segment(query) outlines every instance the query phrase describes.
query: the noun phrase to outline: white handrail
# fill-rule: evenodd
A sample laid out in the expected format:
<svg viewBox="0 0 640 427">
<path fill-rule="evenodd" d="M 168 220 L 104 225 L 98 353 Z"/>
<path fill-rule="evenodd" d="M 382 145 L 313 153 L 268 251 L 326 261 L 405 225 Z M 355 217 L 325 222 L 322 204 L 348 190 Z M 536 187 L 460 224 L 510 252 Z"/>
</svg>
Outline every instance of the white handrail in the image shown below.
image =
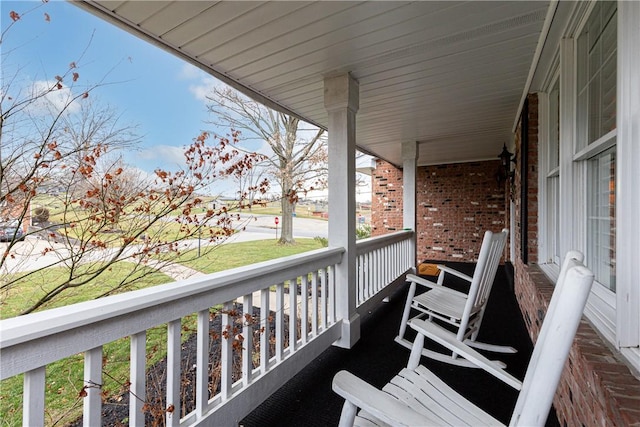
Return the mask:
<svg viewBox="0 0 640 427">
<path fill-rule="evenodd" d="M 380 295 L 381 291 L 386 290 L 388 285 L 403 279 L 407 272 L 415 267 L 415 251 L 413 245 L 414 231 L 406 230 L 381 236 L 358 240 L 356 244 L 356 256 L 357 270 L 356 275 L 357 285 L 356 306 L 360 307 L 367 302 L 374 303 L 378 301 L 373 299 L 377 294 L 382 299 L 385 295 Z"/>
<path fill-rule="evenodd" d="M 180 322 L 184 317 L 197 314 L 197 366 L 194 386 L 197 392 L 194 410 L 180 419 L 179 411 L 167 413 L 167 425 L 193 425 L 214 414 L 217 422 L 224 424 L 245 415 L 341 336 L 341 319 L 336 318 L 336 288 L 335 266 L 341 262 L 345 248 L 326 248 L 272 261 L 255 264 L 205 276 L 162 285 L 0 321 L 0 380 L 25 372 L 23 421 L 39 425 L 44 421 L 44 366 L 80 353 L 85 353 L 85 383 L 87 395 L 84 399 L 84 422 L 100 423 L 103 345 L 128 336 L 132 341 L 130 390 L 144 400 L 144 383 L 145 335 L 147 330 L 162 325 L 167 328 L 167 368 L 166 403 L 180 408 Z M 414 233 L 409 231 L 359 241 L 356 245 L 358 264 L 371 266 L 359 278 L 358 305 L 402 275 L 413 263 L 413 254 L 408 251 Z M 259 351 L 254 352 L 250 328 L 245 325 L 239 330 L 246 338 L 241 349 L 242 365 L 239 380 L 232 379 L 233 348 L 231 340 L 221 341 L 221 385 L 219 394 L 210 396 L 208 366 L 210 341 L 209 310 L 213 307 L 231 308 L 238 300 L 242 305 L 240 316 L 253 316 L 255 306 L 261 307 L 256 321 L 262 332 Z M 130 419 L 143 419 L 141 402 L 130 399 Z M 222 325 L 233 321 L 223 309 Z M 274 318 L 274 326 L 269 325 L 269 311 Z M 256 367 L 249 361 L 256 357 L 260 360 Z M 285 318 L 290 319 L 289 327 L 285 327 Z M 241 395 L 242 402 L 233 400 Z"/>
</svg>

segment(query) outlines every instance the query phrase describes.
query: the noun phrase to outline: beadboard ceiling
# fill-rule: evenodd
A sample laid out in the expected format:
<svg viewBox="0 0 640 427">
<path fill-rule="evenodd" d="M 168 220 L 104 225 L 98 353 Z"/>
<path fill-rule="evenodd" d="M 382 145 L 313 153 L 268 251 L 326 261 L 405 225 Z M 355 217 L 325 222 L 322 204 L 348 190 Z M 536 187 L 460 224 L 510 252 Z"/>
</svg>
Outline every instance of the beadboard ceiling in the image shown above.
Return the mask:
<svg viewBox="0 0 640 427">
<path fill-rule="evenodd" d="M 307 121 L 326 128 L 327 120 L 323 97 L 323 78 L 349 71 L 360 83 L 360 108 L 357 115 L 357 145 L 362 150 L 398 165 L 402 164 L 401 143 L 419 141 L 419 165 L 496 159 L 503 144 L 512 142 L 514 125 L 542 45 L 539 41 L 548 21 L 550 3 L 545 1 L 441 1 L 378 1 L 356 2 L 334 1 L 301 2 L 291 1 L 99 1 L 75 1 L 73 3 L 175 54 L 269 106 L 297 115 Z"/>
</svg>

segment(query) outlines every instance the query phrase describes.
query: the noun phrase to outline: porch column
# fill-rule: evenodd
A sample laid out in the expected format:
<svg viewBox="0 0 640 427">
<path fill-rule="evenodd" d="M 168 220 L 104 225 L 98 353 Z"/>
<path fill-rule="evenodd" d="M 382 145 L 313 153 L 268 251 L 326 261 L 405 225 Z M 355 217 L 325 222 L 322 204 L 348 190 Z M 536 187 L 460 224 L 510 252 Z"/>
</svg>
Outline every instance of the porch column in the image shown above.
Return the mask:
<svg viewBox="0 0 640 427">
<path fill-rule="evenodd" d="M 329 219 L 328 229 L 329 245 L 342 247 L 346 249 L 343 259 L 336 269 L 336 315 L 343 319 L 342 336 L 334 345 L 345 348 L 350 348 L 360 339 L 360 318 L 356 311 L 355 240 L 356 236 L 355 201 L 355 119 L 359 104 L 359 84 L 349 73 L 324 79 L 324 100 L 328 115 L 328 159 Z"/>
<path fill-rule="evenodd" d="M 416 243 L 417 236 L 416 217 L 416 204 L 417 172 L 418 142 L 404 142 L 402 146 L 403 172 L 403 229 L 410 229 L 414 231 L 414 237 L 411 241 L 411 249 L 414 256 L 414 268 L 417 262 Z"/>
</svg>

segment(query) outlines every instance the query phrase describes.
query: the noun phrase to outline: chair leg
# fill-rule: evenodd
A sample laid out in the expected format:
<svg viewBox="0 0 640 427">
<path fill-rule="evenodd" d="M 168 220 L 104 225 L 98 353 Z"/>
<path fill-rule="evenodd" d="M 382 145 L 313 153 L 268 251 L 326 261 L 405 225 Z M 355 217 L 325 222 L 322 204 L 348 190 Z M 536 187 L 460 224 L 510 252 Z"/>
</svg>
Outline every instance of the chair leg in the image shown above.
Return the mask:
<svg viewBox="0 0 640 427">
<path fill-rule="evenodd" d="M 411 307 L 412 302 L 415 295 L 416 287 L 416 282 L 411 282 L 406 301 L 400 325 L 398 337 L 397 336 L 396 341 L 400 340 L 404 340 L 404 334 L 405 334 L 409 318 Z"/>
<path fill-rule="evenodd" d="M 347 400 L 346 399 L 342 409 L 341 414 L 339 421 L 338 427 L 353 427 L 358 408 L 354 404 Z"/>
</svg>

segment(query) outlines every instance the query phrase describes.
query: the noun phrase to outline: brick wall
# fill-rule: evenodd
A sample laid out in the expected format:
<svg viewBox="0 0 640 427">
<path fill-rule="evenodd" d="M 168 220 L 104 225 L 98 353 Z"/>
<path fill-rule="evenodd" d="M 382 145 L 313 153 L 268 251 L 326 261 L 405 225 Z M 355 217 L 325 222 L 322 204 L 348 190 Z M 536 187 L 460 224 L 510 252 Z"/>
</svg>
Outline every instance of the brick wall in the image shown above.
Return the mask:
<svg viewBox="0 0 640 427">
<path fill-rule="evenodd" d="M 483 235 L 485 230 L 498 231 L 505 227 L 505 205 L 504 186 L 497 182 L 496 175 L 500 167 L 500 160 L 491 161 L 420 167 L 417 174 L 417 261 L 428 260 L 474 262 L 477 258 Z M 402 229 L 402 171 L 383 161 L 378 161 L 373 177 L 372 223 L 374 236 Z"/>
<path fill-rule="evenodd" d="M 505 205 L 504 186 L 499 184 L 495 177 L 500 168 L 500 160 L 453 164 L 422 167 L 418 169 L 417 180 L 417 260 L 431 260 L 475 262 L 482 242 L 483 235 L 486 230 L 499 231 L 505 227 L 504 218 Z"/>
<path fill-rule="evenodd" d="M 640 426 L 640 382 L 604 343 L 587 320 L 583 318 L 580 325 L 553 402 L 560 424 L 564 426 Z M 537 339 L 542 321 L 547 310 L 554 286 L 536 264 L 525 265 L 517 258 L 515 265 L 515 293 L 533 342 Z"/>
<path fill-rule="evenodd" d="M 371 208 L 372 228 L 372 236 L 378 236 L 403 229 L 403 209 L 402 201 L 403 197 L 402 186 L 402 171 L 391 164 L 381 160 L 376 160 L 376 168 L 372 174 L 372 204 Z"/>
</svg>

